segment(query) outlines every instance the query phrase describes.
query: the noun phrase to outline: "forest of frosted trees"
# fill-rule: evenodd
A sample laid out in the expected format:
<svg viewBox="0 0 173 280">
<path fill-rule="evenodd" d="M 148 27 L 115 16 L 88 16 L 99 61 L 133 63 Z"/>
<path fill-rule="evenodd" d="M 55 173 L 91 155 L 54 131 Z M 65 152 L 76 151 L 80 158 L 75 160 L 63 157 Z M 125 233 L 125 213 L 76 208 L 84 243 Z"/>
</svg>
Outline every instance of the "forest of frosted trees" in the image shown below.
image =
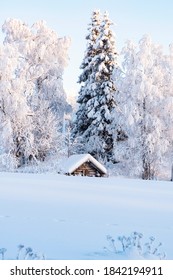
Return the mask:
<svg viewBox="0 0 173 280">
<path fill-rule="evenodd" d="M 63 74 L 68 64 L 68 50 L 70 43 L 70 39 L 66 37 L 61 38 L 42 21 L 34 23 L 31 27 L 19 20 L 13 19 L 7 20 L 2 27 L 4 35 L 4 41 L 0 49 L 0 170 L 16 170 L 22 166 L 37 165 L 42 162 L 47 163 L 47 159 L 54 158 L 58 161 L 74 153 L 89 153 L 106 165 L 111 174 L 148 179 L 158 179 L 164 177 L 165 172 L 171 168 L 172 162 L 172 153 L 173 135 L 172 131 L 173 85 L 173 45 L 169 45 L 169 53 L 164 53 L 162 46 L 154 44 L 149 35 L 144 35 L 137 44 L 127 41 L 121 51 L 117 51 L 115 36 L 113 32 L 113 25 L 107 12 L 94 11 L 89 22 L 86 40 L 86 49 L 80 66 L 81 72 L 78 81 L 80 88 L 77 98 L 77 106 L 74 112 L 67 101 L 66 94 L 63 87 Z M 68 121 L 63 121 L 68 114 Z"/>
</svg>

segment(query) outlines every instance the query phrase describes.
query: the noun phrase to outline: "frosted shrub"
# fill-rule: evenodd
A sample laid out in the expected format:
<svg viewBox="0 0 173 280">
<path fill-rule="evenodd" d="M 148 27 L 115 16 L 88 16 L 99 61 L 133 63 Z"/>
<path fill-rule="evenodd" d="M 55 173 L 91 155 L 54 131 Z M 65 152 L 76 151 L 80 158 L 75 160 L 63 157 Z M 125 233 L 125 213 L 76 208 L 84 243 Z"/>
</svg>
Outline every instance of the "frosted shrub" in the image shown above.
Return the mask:
<svg viewBox="0 0 173 280">
<path fill-rule="evenodd" d="M 107 252 L 117 254 L 124 256 L 127 256 L 128 258 L 151 259 L 163 259 L 167 258 L 165 252 L 160 252 L 160 250 L 159 250 L 162 245 L 161 241 L 159 244 L 155 243 L 155 239 L 153 236 L 149 237 L 148 243 L 144 241 L 143 234 L 135 231 L 131 235 L 127 237 L 123 235 L 124 236 L 120 236 L 117 238 L 119 242 L 116 243 L 112 236 L 108 235 L 107 239 L 109 243 L 109 247 L 108 248 L 106 247 L 104 248 Z M 121 246 L 121 250 L 118 250 L 119 246 Z"/>
<path fill-rule="evenodd" d="M 17 161 L 13 155 L 9 153 L 8 154 L 4 153 L 2 154 L 0 154 L 0 167 L 1 171 L 6 170 L 10 171 L 14 171 L 17 166 Z"/>
<path fill-rule="evenodd" d="M 52 156 L 48 156 L 45 161 L 41 162 L 42 161 L 32 161 L 27 165 L 25 165 L 21 167 L 16 170 L 15 171 L 15 172 L 24 173 L 48 173 L 46 172 L 53 173 L 58 173 L 60 169 L 61 163 L 61 162 L 64 158 L 57 154 L 57 155 Z"/>
</svg>

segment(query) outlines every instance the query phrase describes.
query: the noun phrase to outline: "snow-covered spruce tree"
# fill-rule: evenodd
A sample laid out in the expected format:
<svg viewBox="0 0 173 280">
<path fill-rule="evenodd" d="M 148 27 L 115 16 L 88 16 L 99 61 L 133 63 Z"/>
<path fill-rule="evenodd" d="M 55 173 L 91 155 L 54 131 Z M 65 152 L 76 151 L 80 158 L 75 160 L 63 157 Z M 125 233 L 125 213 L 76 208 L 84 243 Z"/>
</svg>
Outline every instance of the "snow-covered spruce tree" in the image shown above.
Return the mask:
<svg viewBox="0 0 173 280">
<path fill-rule="evenodd" d="M 78 99 L 79 107 L 76 114 L 76 119 L 74 124 L 73 135 L 75 137 L 79 137 L 83 147 L 83 151 L 91 154 L 98 159 L 105 161 L 114 161 L 114 147 L 115 129 L 114 112 L 116 109 L 116 91 L 112 75 L 117 65 L 117 52 L 115 46 L 115 40 L 114 35 L 110 28 L 112 24 L 106 12 L 101 20 L 100 12 L 95 11 L 92 16 L 91 23 L 89 30 L 89 34 L 86 38 L 88 42 L 87 49 L 82 65 L 83 72 L 79 78 L 79 82 L 81 86 Z"/>
<path fill-rule="evenodd" d="M 123 65 L 125 74 L 119 86 L 120 94 L 125 97 L 122 101 L 124 116 L 124 124 L 121 125 L 128 135 L 128 141 L 122 142 L 116 146 L 116 154 L 120 161 L 124 161 L 126 164 L 126 170 L 128 175 L 135 175 L 140 176 L 144 179 L 152 179 L 158 175 L 159 169 L 163 159 L 163 156 L 168 146 L 168 140 L 165 136 L 165 125 L 164 120 L 166 112 L 164 96 L 165 72 L 165 59 L 160 46 L 153 44 L 149 36 L 144 36 L 139 43 L 139 48 L 129 41 L 123 51 L 124 58 Z"/>
<path fill-rule="evenodd" d="M 58 138 L 62 135 L 59 132 L 60 122 L 62 126 L 63 115 L 67 104 L 66 97 L 63 87 L 62 77 L 64 69 L 67 64 L 67 51 L 69 44 L 69 38 L 59 38 L 55 32 L 48 28 L 44 21 L 36 22 L 31 28 L 26 24 L 19 20 L 15 19 L 8 19 L 3 26 L 3 31 L 5 34 L 4 45 L 5 49 L 9 45 L 15 50 L 17 58 L 17 62 L 13 70 L 17 79 L 20 83 L 20 87 L 26 103 L 29 109 L 29 113 L 27 113 L 30 124 L 26 127 L 32 135 L 32 143 L 30 140 L 30 150 L 29 157 L 24 160 L 25 163 L 28 159 L 44 160 L 47 155 L 55 151 L 60 142 Z M 25 144 L 22 149 L 26 149 Z M 21 135 L 20 140 L 24 138 Z M 17 88 L 15 93 L 18 94 Z"/>
<path fill-rule="evenodd" d="M 85 143 L 86 144 L 85 140 L 83 136 L 84 132 L 87 130 L 91 123 L 91 120 L 87 117 L 88 112 L 87 105 L 88 101 L 92 98 L 92 93 L 90 83 L 90 77 L 93 71 L 92 61 L 95 56 L 96 52 L 94 46 L 97 40 L 100 33 L 101 14 L 99 10 L 93 11 L 90 25 L 89 23 L 88 31 L 88 35 L 86 36 L 87 44 L 87 48 L 85 52 L 84 58 L 80 67 L 81 70 L 82 68 L 82 72 L 79 78 L 78 83 L 82 84 L 81 85 L 81 86 L 78 97 L 77 102 L 79 105 L 78 109 L 76 113 L 76 118 L 72 132 L 72 136 L 74 139 L 75 144 L 76 142 L 75 148 L 75 152 L 87 152 Z M 77 148 L 78 145 L 81 148 Z"/>
</svg>

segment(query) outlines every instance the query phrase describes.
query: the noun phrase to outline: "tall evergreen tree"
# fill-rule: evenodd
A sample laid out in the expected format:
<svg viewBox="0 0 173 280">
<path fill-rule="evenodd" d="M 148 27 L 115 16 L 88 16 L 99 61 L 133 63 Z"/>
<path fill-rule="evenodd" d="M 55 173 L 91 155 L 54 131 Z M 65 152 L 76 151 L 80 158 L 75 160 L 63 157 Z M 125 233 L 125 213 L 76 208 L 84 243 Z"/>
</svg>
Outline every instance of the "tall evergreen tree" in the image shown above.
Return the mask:
<svg viewBox="0 0 173 280">
<path fill-rule="evenodd" d="M 117 52 L 115 46 L 115 40 L 114 35 L 111 29 L 112 22 L 110 21 L 107 13 L 105 13 L 102 19 L 99 12 L 94 12 L 92 16 L 92 22 L 90 30 L 89 28 L 90 33 L 86 38 L 88 42 L 87 50 L 82 65 L 83 72 L 79 79 L 79 83 L 81 83 L 81 87 L 78 99 L 79 107 L 76 116 L 73 132 L 74 137 L 80 137 L 80 141 L 83 145 L 83 151 L 91 153 L 92 155 L 105 161 L 114 161 L 114 143 L 116 127 L 114 117 L 114 113 L 116 109 L 116 100 L 115 102 L 116 90 L 113 78 L 113 73 L 117 65 Z"/>
<path fill-rule="evenodd" d="M 87 43 L 87 48 L 85 53 L 84 58 L 80 67 L 83 70 L 80 76 L 78 81 L 81 85 L 77 102 L 80 104 L 76 116 L 76 120 L 75 125 L 73 131 L 73 136 L 77 137 L 82 135 L 84 131 L 86 131 L 91 123 L 87 115 L 88 111 L 87 110 L 87 103 L 90 98 L 91 98 L 90 81 L 90 74 L 91 76 L 93 70 L 92 61 L 96 53 L 94 46 L 99 35 L 100 19 L 101 16 L 100 11 L 94 11 L 91 18 L 91 22 L 89 25 L 88 29 L 89 33 L 86 37 Z M 83 148 L 84 152 L 85 148 Z M 81 137 L 80 142 L 82 139 Z"/>
</svg>

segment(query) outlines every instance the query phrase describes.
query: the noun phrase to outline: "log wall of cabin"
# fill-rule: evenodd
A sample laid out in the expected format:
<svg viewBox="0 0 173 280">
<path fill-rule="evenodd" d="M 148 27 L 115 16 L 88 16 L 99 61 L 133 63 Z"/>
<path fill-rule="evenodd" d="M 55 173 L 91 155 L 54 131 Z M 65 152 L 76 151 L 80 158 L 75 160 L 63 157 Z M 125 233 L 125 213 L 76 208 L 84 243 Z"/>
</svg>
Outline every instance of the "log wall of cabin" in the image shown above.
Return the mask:
<svg viewBox="0 0 173 280">
<path fill-rule="evenodd" d="M 87 162 L 83 164 L 75 170 L 72 174 L 73 175 L 89 176 L 90 177 L 98 177 L 103 176 L 103 174 L 95 168 L 92 164 L 93 163 Z"/>
</svg>

